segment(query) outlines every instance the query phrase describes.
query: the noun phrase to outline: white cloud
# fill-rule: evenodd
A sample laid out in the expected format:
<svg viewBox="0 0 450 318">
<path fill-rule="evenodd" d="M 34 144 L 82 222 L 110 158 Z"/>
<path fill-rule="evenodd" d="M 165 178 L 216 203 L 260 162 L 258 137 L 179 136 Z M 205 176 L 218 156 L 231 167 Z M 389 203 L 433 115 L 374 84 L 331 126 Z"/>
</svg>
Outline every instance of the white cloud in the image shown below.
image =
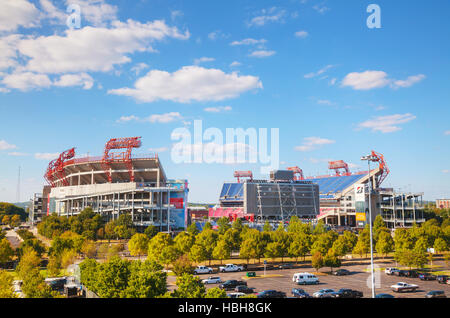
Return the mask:
<svg viewBox="0 0 450 318">
<path fill-rule="evenodd" d="M 264 44 L 268 41 L 265 39 L 261 39 L 257 40 L 252 38 L 247 38 L 240 41 L 234 41 L 231 43 L 230 44 L 231 46 L 248 45 Z"/>
<path fill-rule="evenodd" d="M 215 61 L 215 58 L 206 57 L 202 57 L 200 58 L 194 59 L 194 64 L 197 65 L 201 64 L 202 63 Z"/>
<path fill-rule="evenodd" d="M 39 74 L 31 72 L 18 72 L 16 73 L 8 74 L 0 81 L 9 88 L 17 89 L 23 91 L 27 91 L 32 89 L 41 88 L 48 88 L 52 86 L 52 82 L 46 74 Z"/>
<path fill-rule="evenodd" d="M 66 74 L 61 76 L 58 81 L 54 82 L 55 87 L 56 86 L 62 87 L 77 86 L 82 86 L 84 87 L 82 88 L 87 90 L 92 88 L 94 81 L 91 76 L 86 73 L 82 73 L 80 74 Z"/>
<path fill-rule="evenodd" d="M 227 74 L 218 69 L 208 69 L 197 66 L 186 66 L 172 73 L 158 70 L 152 70 L 136 81 L 133 88 L 127 88 L 113 89 L 108 91 L 109 94 L 129 96 L 140 102 L 153 102 L 159 100 L 169 100 L 184 103 L 188 103 L 192 101 L 218 101 L 235 97 L 249 90 L 262 88 L 262 84 L 259 78 L 254 76 L 240 76 L 235 72 Z"/>
<path fill-rule="evenodd" d="M 26 0 L 2 0 L 0 3 L 0 31 L 14 31 L 20 26 L 28 28 L 37 26 L 39 23 L 39 10 L 30 2 Z"/>
<path fill-rule="evenodd" d="M 66 0 L 67 5 L 72 3 L 77 4 L 80 6 L 82 16 L 82 20 L 86 20 L 95 26 L 104 26 L 108 23 L 112 21 L 116 20 L 118 8 L 115 6 L 108 4 L 103 0 Z"/>
<path fill-rule="evenodd" d="M 283 10 L 276 7 L 273 7 L 269 9 L 264 9 L 260 11 L 259 15 L 253 18 L 252 18 L 250 22 L 248 22 L 248 26 L 263 26 L 268 23 L 272 22 L 276 22 L 280 23 L 284 22 L 284 18 L 286 15 L 286 10 Z"/>
<path fill-rule="evenodd" d="M 426 78 L 426 76 L 422 74 L 418 74 L 420 75 L 409 76 L 406 80 L 397 80 L 393 81 L 392 86 L 394 88 L 400 88 L 400 87 L 404 88 L 409 87 L 421 81 Z"/>
<path fill-rule="evenodd" d="M 400 128 L 399 125 L 407 123 L 415 119 L 417 117 L 409 113 L 404 114 L 397 114 L 393 115 L 383 116 L 376 117 L 372 119 L 359 124 L 357 128 L 362 129 L 367 128 L 372 130 L 374 132 L 379 131 L 383 133 L 390 133 L 401 130 L 401 126 Z"/>
<path fill-rule="evenodd" d="M 392 88 L 409 87 L 423 80 L 426 76 L 422 74 L 411 76 L 404 80 L 397 80 L 389 79 L 387 73 L 382 71 L 375 71 L 370 70 L 362 72 L 353 72 L 346 75 L 342 82 L 342 86 L 347 86 L 351 87 L 355 90 L 369 90 L 377 88 L 381 88 L 390 85 Z"/>
<path fill-rule="evenodd" d="M 230 65 L 230 67 L 237 67 L 243 64 L 241 64 L 241 63 L 237 61 L 233 61 Z"/>
<path fill-rule="evenodd" d="M 307 137 L 303 139 L 303 144 L 295 147 L 295 150 L 305 152 L 314 150 L 324 145 L 330 144 L 334 144 L 335 142 L 334 140 L 326 139 L 327 138 L 313 137 Z"/>
<path fill-rule="evenodd" d="M 112 70 L 114 66 L 132 61 L 128 55 L 136 52 L 153 51 L 151 43 L 169 37 L 179 39 L 189 39 L 189 32 L 180 33 L 177 28 L 167 26 L 164 21 L 158 21 L 143 23 L 130 20 L 126 22 L 114 21 L 111 28 L 99 27 L 85 27 L 81 29 L 66 30 L 64 36 L 57 35 L 33 37 L 24 39 L 18 43 L 19 52 L 30 59 L 25 66 L 27 70 L 42 73 L 54 73 L 100 71 L 104 72 Z"/>
<path fill-rule="evenodd" d="M 57 158 L 60 154 L 58 153 L 35 153 L 34 157 L 39 160 L 52 160 Z"/>
<path fill-rule="evenodd" d="M 444 135 L 448 136 L 449 134 L 450 136 L 450 130 L 448 130 L 444 132 Z"/>
<path fill-rule="evenodd" d="M 304 78 L 312 78 L 320 75 L 324 73 L 331 68 L 335 66 L 333 65 L 328 65 L 324 67 L 323 68 L 316 72 L 309 73 L 305 75 L 304 74 Z"/>
<path fill-rule="evenodd" d="M 303 31 L 297 31 L 295 34 L 296 37 L 301 38 L 305 38 L 309 35 L 307 31 L 301 30 Z"/>
<path fill-rule="evenodd" d="M 349 86 L 356 90 L 368 90 L 376 88 L 384 87 L 390 83 L 390 81 L 387 77 L 387 73 L 380 71 L 370 71 L 360 72 L 362 73 L 354 72 L 350 73 L 346 75 L 342 82 L 342 86 Z"/>
<path fill-rule="evenodd" d="M 145 69 L 150 68 L 148 67 L 150 66 L 145 63 L 139 63 L 137 64 L 131 68 L 131 72 L 132 71 L 137 75 L 138 75 Z"/>
<path fill-rule="evenodd" d="M 444 173 L 450 173 L 450 170 L 449 169 L 445 169 L 441 171 Z"/>
<path fill-rule="evenodd" d="M 331 106 L 335 104 L 336 103 L 334 103 L 329 100 L 318 100 L 317 103 L 323 105 L 327 105 Z"/>
<path fill-rule="evenodd" d="M 136 121 L 141 122 L 162 123 L 167 123 L 183 119 L 183 118 L 180 113 L 176 112 L 169 112 L 171 113 L 159 114 L 154 114 L 144 118 L 141 118 L 133 115 L 129 116 L 123 116 L 116 122 L 123 122 Z"/>
<path fill-rule="evenodd" d="M 314 5 L 313 8 L 315 10 L 321 14 L 324 14 L 325 12 L 330 10 L 329 8 L 322 4 L 316 4 L 318 5 Z"/>
<path fill-rule="evenodd" d="M 337 79 L 336 78 L 332 78 L 330 81 L 330 85 L 332 86 L 336 84 L 335 83 L 337 82 Z"/>
<path fill-rule="evenodd" d="M 18 147 L 15 145 L 7 143 L 5 140 L 0 140 L 0 150 L 16 149 Z"/>
<path fill-rule="evenodd" d="M 7 154 L 10 156 L 28 156 L 29 154 L 21 152 L 11 152 Z"/>
<path fill-rule="evenodd" d="M 260 50 L 256 50 L 258 51 L 255 51 L 248 55 L 251 57 L 262 58 L 269 57 L 277 53 L 274 51 Z"/>
<path fill-rule="evenodd" d="M 0 70 L 7 69 L 11 67 L 15 67 L 18 65 L 17 58 L 17 54 L 16 47 L 19 41 L 20 41 L 21 35 L 16 34 L 0 37 Z"/>
<path fill-rule="evenodd" d="M 205 110 L 203 111 L 216 113 L 230 111 L 232 110 L 232 107 L 230 106 L 218 106 L 216 107 L 209 107 L 203 109 Z"/>
<path fill-rule="evenodd" d="M 185 14 L 182 11 L 178 10 L 175 10 L 171 11 L 171 18 L 172 20 L 176 20 L 179 17 L 181 17 Z"/>
</svg>

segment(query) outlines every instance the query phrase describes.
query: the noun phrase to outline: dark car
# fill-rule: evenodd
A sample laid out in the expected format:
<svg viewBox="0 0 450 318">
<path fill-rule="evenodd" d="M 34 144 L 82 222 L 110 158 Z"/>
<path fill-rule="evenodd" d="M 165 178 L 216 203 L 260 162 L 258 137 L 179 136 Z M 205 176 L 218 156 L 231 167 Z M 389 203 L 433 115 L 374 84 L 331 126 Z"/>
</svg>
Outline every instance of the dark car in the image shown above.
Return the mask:
<svg viewBox="0 0 450 318">
<path fill-rule="evenodd" d="M 417 271 L 413 270 L 408 270 L 404 271 L 405 273 L 405 277 L 416 278 L 420 275 L 419 274 Z"/>
<path fill-rule="evenodd" d="M 384 293 L 379 293 L 381 294 L 378 294 L 374 297 L 377 298 L 396 298 L 392 295 Z"/>
<path fill-rule="evenodd" d="M 428 298 L 447 298 L 444 291 L 431 291 L 427 293 L 425 297 Z"/>
<path fill-rule="evenodd" d="M 395 270 L 394 275 L 401 277 L 405 277 L 407 276 L 407 272 L 409 271 L 406 270 L 399 270 L 397 271 L 396 272 Z"/>
<path fill-rule="evenodd" d="M 337 276 L 341 276 L 348 275 L 351 273 L 348 270 L 344 269 L 339 269 L 337 270 L 333 273 L 333 274 Z"/>
<path fill-rule="evenodd" d="M 282 269 L 290 269 L 294 268 L 294 265 L 290 263 L 288 263 L 284 264 L 279 265 L 279 267 L 277 268 Z"/>
<path fill-rule="evenodd" d="M 361 298 L 363 297 L 363 293 L 359 291 L 350 289 L 341 289 L 334 293 L 334 297 L 337 298 Z"/>
<path fill-rule="evenodd" d="M 286 298 L 286 293 L 274 290 L 266 290 L 257 294 L 257 298 Z"/>
<path fill-rule="evenodd" d="M 311 296 L 306 292 L 302 289 L 298 288 L 293 288 L 291 294 L 296 298 L 311 298 Z"/>
<path fill-rule="evenodd" d="M 440 275 L 436 277 L 436 279 L 438 282 L 438 283 L 442 284 L 446 284 L 448 280 L 448 276 L 446 275 Z"/>
<path fill-rule="evenodd" d="M 241 292 L 242 293 L 249 294 L 254 293 L 255 288 L 252 288 L 245 285 L 240 285 L 235 288 L 236 293 L 237 292 Z"/>
<path fill-rule="evenodd" d="M 238 286 L 245 286 L 248 284 L 244 281 L 232 280 L 228 280 L 223 283 L 219 285 L 219 287 L 220 289 L 229 290 L 235 289 Z"/>
<path fill-rule="evenodd" d="M 436 276 L 428 273 L 423 273 L 419 274 L 419 279 L 422 280 L 427 280 L 425 281 L 432 280 L 436 280 Z"/>
</svg>

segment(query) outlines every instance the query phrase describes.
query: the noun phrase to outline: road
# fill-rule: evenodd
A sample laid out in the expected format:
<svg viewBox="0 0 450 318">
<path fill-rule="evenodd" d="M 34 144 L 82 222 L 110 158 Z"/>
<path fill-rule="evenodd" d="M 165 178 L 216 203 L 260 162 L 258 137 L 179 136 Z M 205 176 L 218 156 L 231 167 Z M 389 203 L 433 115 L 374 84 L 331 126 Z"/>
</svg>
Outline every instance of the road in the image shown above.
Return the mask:
<svg viewBox="0 0 450 318">
<path fill-rule="evenodd" d="M 13 230 L 12 229 L 7 231 L 6 232 L 6 236 L 5 236 L 9 241 L 14 249 L 19 247 L 22 241 L 23 241 L 21 237 Z"/>
<path fill-rule="evenodd" d="M 340 267 L 348 270 L 352 273 L 347 276 L 338 276 L 330 275 L 325 272 L 330 270 L 322 268 L 318 275 L 320 283 L 317 285 L 306 285 L 299 286 L 292 282 L 292 277 L 294 273 L 305 272 L 316 272 L 313 268 L 303 266 L 300 268 L 266 271 L 267 276 L 274 276 L 276 277 L 256 278 L 251 278 L 247 279 L 245 276 L 246 272 L 226 273 L 213 273 L 212 276 L 219 276 L 224 281 L 231 279 L 246 280 L 249 287 L 254 287 L 256 292 L 271 289 L 285 292 L 290 298 L 292 288 L 301 288 L 311 295 L 320 289 L 329 288 L 337 290 L 343 288 L 355 289 L 363 292 L 365 298 L 371 298 L 370 279 L 370 271 L 368 265 L 351 265 Z M 450 296 L 450 285 L 446 284 L 440 284 L 436 281 L 422 281 L 418 278 L 408 278 L 388 275 L 382 270 L 376 272 L 376 293 L 386 293 L 403 298 L 421 298 L 425 297 L 426 293 L 432 290 L 443 290 L 449 298 Z M 390 286 L 398 282 L 405 282 L 411 284 L 415 284 L 419 286 L 417 292 L 400 293 L 396 293 L 391 290 Z M 169 290 L 175 289 L 175 276 L 168 276 Z M 382 264 L 383 267 L 394 267 L 396 264 Z M 445 262 L 434 262 L 434 265 L 440 265 L 445 266 Z M 212 275 L 206 274 L 198 276 L 202 279 Z M 263 271 L 256 271 L 256 275 L 264 275 Z M 217 287 L 217 285 L 207 285 L 207 288 Z"/>
</svg>

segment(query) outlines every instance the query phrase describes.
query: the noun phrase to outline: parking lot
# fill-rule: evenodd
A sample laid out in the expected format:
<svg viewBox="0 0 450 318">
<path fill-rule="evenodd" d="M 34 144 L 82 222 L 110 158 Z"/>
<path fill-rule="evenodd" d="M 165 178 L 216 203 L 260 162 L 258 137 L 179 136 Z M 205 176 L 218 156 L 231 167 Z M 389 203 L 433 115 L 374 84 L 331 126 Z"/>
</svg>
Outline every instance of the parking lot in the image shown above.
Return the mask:
<svg viewBox="0 0 450 318">
<path fill-rule="evenodd" d="M 272 289 L 285 292 L 288 297 L 291 297 L 291 292 L 292 288 L 301 288 L 311 295 L 315 292 L 321 289 L 328 288 L 336 290 L 343 288 L 347 288 L 357 290 L 363 292 L 365 298 L 371 298 L 370 279 L 370 266 L 366 265 L 353 265 L 349 266 L 343 266 L 340 268 L 349 270 L 351 275 L 341 276 L 328 275 L 329 268 L 322 268 L 317 276 L 320 283 L 317 285 L 297 285 L 291 281 L 294 273 L 305 272 L 315 273 L 315 269 L 304 266 L 290 269 L 274 270 L 266 271 L 266 277 L 246 278 L 246 272 L 222 273 L 215 272 L 211 275 L 207 274 L 199 275 L 202 280 L 211 276 L 219 276 L 224 281 L 231 279 L 241 280 L 245 280 L 249 287 L 254 287 L 256 292 Z M 440 284 L 436 281 L 423 281 L 418 278 L 410 278 L 386 275 L 384 270 L 376 271 L 376 284 L 380 286 L 376 290 L 376 294 L 387 293 L 399 298 L 421 298 L 425 297 L 426 293 L 433 290 L 444 290 L 448 298 L 450 295 L 450 285 L 446 284 Z M 395 293 L 389 287 L 398 282 L 405 282 L 409 284 L 415 284 L 419 286 L 416 292 Z M 175 288 L 175 276 L 169 276 L 168 280 L 171 291 Z M 395 267 L 395 264 L 380 264 L 379 267 Z M 264 275 L 264 271 L 256 271 L 256 275 L 260 276 Z M 210 284 L 207 288 L 217 287 L 217 284 Z"/>
</svg>

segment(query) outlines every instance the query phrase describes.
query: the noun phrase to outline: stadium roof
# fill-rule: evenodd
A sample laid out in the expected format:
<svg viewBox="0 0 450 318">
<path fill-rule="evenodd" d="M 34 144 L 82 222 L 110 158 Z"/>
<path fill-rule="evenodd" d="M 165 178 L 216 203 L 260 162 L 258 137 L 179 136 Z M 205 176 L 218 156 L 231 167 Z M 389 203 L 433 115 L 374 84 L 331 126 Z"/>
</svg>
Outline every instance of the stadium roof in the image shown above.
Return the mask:
<svg viewBox="0 0 450 318">
<path fill-rule="evenodd" d="M 309 179 L 305 179 L 305 181 L 310 181 L 319 185 L 319 190 L 322 198 L 326 198 L 322 195 L 333 194 L 338 193 L 343 191 L 350 186 L 367 176 L 364 174 L 353 174 L 355 175 L 341 176 L 335 176 L 316 178 Z"/>
</svg>

